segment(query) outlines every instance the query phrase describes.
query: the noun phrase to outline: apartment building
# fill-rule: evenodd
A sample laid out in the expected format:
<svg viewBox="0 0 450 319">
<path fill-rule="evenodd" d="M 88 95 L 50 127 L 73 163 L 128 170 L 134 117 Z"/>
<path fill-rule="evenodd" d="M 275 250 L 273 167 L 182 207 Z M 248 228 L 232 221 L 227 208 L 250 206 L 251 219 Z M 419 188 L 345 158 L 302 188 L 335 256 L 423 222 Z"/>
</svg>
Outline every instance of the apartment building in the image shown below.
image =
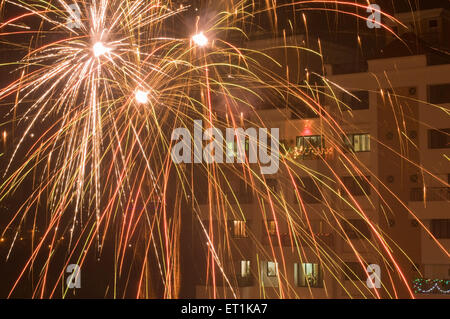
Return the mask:
<svg viewBox="0 0 450 319">
<path fill-rule="evenodd" d="M 296 107 L 284 107 L 261 110 L 247 119 L 246 123 L 262 122 L 268 127 L 278 127 L 283 149 L 293 160 L 274 175 L 253 179 L 237 166 L 224 175 L 226 201 L 219 204 L 211 197 L 200 205 L 200 218 L 206 226 L 200 230 L 215 237 L 210 239 L 207 269 L 205 280 L 196 286 L 197 297 L 289 298 L 408 297 L 411 291 L 416 298 L 449 298 L 450 265 L 448 254 L 450 247 L 450 194 L 448 185 L 450 181 L 450 124 L 448 118 L 450 106 L 450 61 L 447 57 L 421 39 L 414 39 L 413 55 L 403 44 L 411 39 L 406 32 L 401 40 L 391 39 L 379 58 L 368 60 L 368 70 L 347 74 L 340 65 L 331 63 L 326 66 L 327 87 L 334 90 L 322 90 L 317 104 L 312 101 Z M 429 25 L 416 17 L 422 17 L 428 21 L 437 20 L 439 26 L 444 25 L 449 13 L 443 9 L 415 14 L 417 24 Z M 367 286 L 367 265 L 380 265 L 382 289 L 376 289 Z M 378 238 L 377 233 L 382 234 L 384 241 Z"/>
</svg>

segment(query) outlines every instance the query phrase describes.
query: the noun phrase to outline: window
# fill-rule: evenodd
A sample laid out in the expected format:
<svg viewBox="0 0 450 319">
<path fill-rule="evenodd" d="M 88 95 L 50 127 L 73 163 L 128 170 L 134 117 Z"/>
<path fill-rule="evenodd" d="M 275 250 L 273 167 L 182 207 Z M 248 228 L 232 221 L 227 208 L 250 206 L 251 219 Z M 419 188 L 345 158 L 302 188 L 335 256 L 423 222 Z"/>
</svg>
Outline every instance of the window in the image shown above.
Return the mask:
<svg viewBox="0 0 450 319">
<path fill-rule="evenodd" d="M 450 237 L 450 219 L 435 219 L 431 220 L 431 231 L 434 236 L 438 239 L 449 239 Z"/>
<path fill-rule="evenodd" d="M 277 231 L 275 220 L 268 220 L 267 223 L 267 230 L 269 235 L 272 236 L 276 235 Z"/>
<path fill-rule="evenodd" d="M 446 84 L 433 85 L 429 86 L 429 102 L 435 104 L 437 104 L 450 103 L 450 83 Z"/>
<path fill-rule="evenodd" d="M 345 135 L 343 136 L 344 144 L 345 149 L 356 152 L 366 152 L 370 151 L 370 134 L 366 133 L 362 133 L 364 134 L 351 134 Z"/>
<path fill-rule="evenodd" d="M 291 118 L 294 119 L 316 118 L 320 117 L 319 116 L 319 115 L 314 108 L 314 106 L 310 106 L 305 103 L 301 101 L 290 106 L 292 110 L 291 114 Z"/>
<path fill-rule="evenodd" d="M 297 286 L 302 287 L 311 287 L 316 288 L 323 287 L 322 271 L 320 265 L 315 263 L 300 263 L 298 269 L 298 277 Z"/>
<path fill-rule="evenodd" d="M 430 28 L 434 28 L 438 27 L 438 21 L 434 19 L 430 20 L 429 21 L 429 26 Z"/>
<path fill-rule="evenodd" d="M 347 236 L 351 239 L 365 239 L 363 238 L 370 239 L 371 237 L 371 233 L 369 227 L 369 226 L 365 220 L 361 219 L 349 219 L 347 220 L 343 220 L 342 223 L 343 228 Z"/>
<path fill-rule="evenodd" d="M 232 236 L 235 238 L 244 238 L 248 237 L 246 225 L 246 221 L 239 221 L 235 220 L 233 221 L 232 222 Z"/>
<path fill-rule="evenodd" d="M 344 280 L 359 281 L 366 280 L 367 276 L 367 274 L 365 270 L 359 262 L 346 262 L 343 269 L 345 274 L 344 279 Z"/>
<path fill-rule="evenodd" d="M 370 176 L 362 177 L 364 176 L 346 176 L 342 178 L 342 182 L 347 190 L 343 189 L 340 191 L 345 195 L 349 194 L 347 192 L 354 196 L 361 196 L 370 195 L 371 191 L 371 188 L 369 183 L 370 181 Z"/>
<path fill-rule="evenodd" d="M 267 264 L 267 277 L 276 277 L 278 272 L 278 263 L 276 262 L 268 261 Z"/>
<path fill-rule="evenodd" d="M 450 128 L 445 128 L 447 129 L 435 130 L 428 130 L 428 134 L 429 146 L 430 149 L 435 149 L 450 148 Z"/>
<path fill-rule="evenodd" d="M 345 105 L 343 107 L 344 110 L 347 110 L 349 108 L 352 110 L 360 110 L 369 109 L 369 92 L 367 91 L 352 91 L 350 95 L 345 93 L 343 96 L 342 101 Z"/>
<path fill-rule="evenodd" d="M 251 273 L 250 266 L 250 261 L 248 260 L 244 260 L 242 261 L 241 262 L 241 268 L 240 277 L 242 278 L 246 278 L 250 277 Z"/>
<path fill-rule="evenodd" d="M 309 177 L 306 177 L 301 179 L 296 178 L 296 183 L 298 192 L 303 202 L 310 204 L 320 203 L 322 199 L 322 195 L 316 181 Z M 294 189 L 295 202 L 299 202 L 298 195 Z"/>
</svg>

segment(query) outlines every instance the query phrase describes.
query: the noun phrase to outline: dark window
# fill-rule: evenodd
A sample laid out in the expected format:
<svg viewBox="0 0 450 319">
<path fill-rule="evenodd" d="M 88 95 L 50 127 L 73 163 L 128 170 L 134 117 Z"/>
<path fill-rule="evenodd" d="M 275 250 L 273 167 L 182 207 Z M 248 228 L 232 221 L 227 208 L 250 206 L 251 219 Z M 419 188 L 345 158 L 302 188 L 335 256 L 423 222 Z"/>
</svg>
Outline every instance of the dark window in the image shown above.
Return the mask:
<svg viewBox="0 0 450 319">
<path fill-rule="evenodd" d="M 248 287 L 253 285 L 253 278 L 251 274 L 250 260 L 241 260 L 240 263 L 240 269 L 239 274 L 237 277 L 238 286 L 241 287 Z"/>
<path fill-rule="evenodd" d="M 369 109 L 369 92 L 367 91 L 355 91 L 353 92 L 349 92 L 353 95 L 345 94 L 347 93 L 344 94 L 342 99 L 342 103 L 344 103 L 343 109 L 345 110 L 349 108 L 352 110 L 360 110 Z"/>
<path fill-rule="evenodd" d="M 434 85 L 429 86 L 429 102 L 435 104 L 437 104 L 450 103 L 450 83 L 446 84 Z"/>
<path fill-rule="evenodd" d="M 369 227 L 369 226 L 365 220 L 361 219 L 349 219 L 347 220 L 343 220 L 342 225 L 343 227 L 345 232 L 350 239 L 365 239 L 363 238 L 370 239 L 371 237 L 371 233 Z"/>
<path fill-rule="evenodd" d="M 270 178 L 266 178 L 266 185 L 269 190 L 274 193 L 277 193 L 278 189 L 278 184 L 276 179 Z"/>
<path fill-rule="evenodd" d="M 302 287 L 307 287 L 318 288 L 323 287 L 323 279 L 322 270 L 320 264 L 312 263 L 299 263 L 298 266 L 298 273 L 297 286 Z"/>
<path fill-rule="evenodd" d="M 370 151 L 370 134 L 366 133 L 362 133 L 364 134 L 348 134 L 343 136 L 344 144 L 345 149 L 354 151 L 355 152 L 366 152 Z"/>
<path fill-rule="evenodd" d="M 422 186 L 417 188 L 412 188 L 411 191 L 410 200 L 413 201 L 449 201 L 450 199 L 450 188 L 448 187 L 427 187 L 425 190 Z"/>
<path fill-rule="evenodd" d="M 242 260 L 240 263 L 241 268 L 240 271 L 240 277 L 242 278 L 246 278 L 251 276 L 251 272 L 250 261 L 248 260 Z"/>
<path fill-rule="evenodd" d="M 268 261 L 267 264 L 267 277 L 276 277 L 278 273 L 278 263 L 276 262 Z"/>
<path fill-rule="evenodd" d="M 431 220 L 431 231 L 434 236 L 438 239 L 446 239 L 450 238 L 450 219 L 435 219 Z"/>
<path fill-rule="evenodd" d="M 429 146 L 430 149 L 435 149 L 450 148 L 450 128 L 445 128 L 447 129 L 435 130 L 428 130 L 428 134 Z"/>
<path fill-rule="evenodd" d="M 369 183 L 370 179 L 369 175 L 365 177 L 361 176 L 346 176 L 342 178 L 342 181 L 344 185 L 347 190 L 347 191 L 343 189 L 342 190 L 343 195 L 346 195 L 348 190 L 351 195 L 355 196 L 359 196 L 370 195 L 371 191 L 371 188 Z"/>
<path fill-rule="evenodd" d="M 296 179 L 296 184 L 298 192 L 303 202 L 310 204 L 319 203 L 322 199 L 322 195 L 319 188 L 318 187 L 317 182 L 312 179 L 312 178 L 307 177 L 299 179 Z M 295 198 L 295 202 L 298 202 L 298 199 L 297 192 L 294 191 Z"/>
<path fill-rule="evenodd" d="M 430 20 L 429 21 L 429 27 L 432 28 L 438 27 L 438 21 L 434 19 Z"/>
<path fill-rule="evenodd" d="M 362 281 L 367 279 L 367 274 L 365 270 L 359 262 L 346 262 L 344 266 L 344 271 L 345 275 L 344 278 L 345 280 L 358 281 Z"/>
</svg>

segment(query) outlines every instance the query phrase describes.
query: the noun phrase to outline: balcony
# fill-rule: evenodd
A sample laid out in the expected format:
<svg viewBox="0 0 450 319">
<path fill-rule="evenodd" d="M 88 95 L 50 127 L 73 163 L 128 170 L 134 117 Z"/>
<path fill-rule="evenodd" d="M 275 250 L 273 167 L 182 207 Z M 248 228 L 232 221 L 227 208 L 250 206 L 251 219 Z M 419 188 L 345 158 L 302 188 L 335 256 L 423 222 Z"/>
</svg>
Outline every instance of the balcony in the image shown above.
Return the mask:
<svg viewBox="0 0 450 319">
<path fill-rule="evenodd" d="M 427 187 L 425 193 L 423 188 L 415 188 L 411 189 L 410 194 L 410 201 L 408 202 L 408 206 L 416 216 L 420 219 L 444 219 L 448 218 L 448 213 L 450 210 L 450 188 L 444 187 Z"/>
</svg>

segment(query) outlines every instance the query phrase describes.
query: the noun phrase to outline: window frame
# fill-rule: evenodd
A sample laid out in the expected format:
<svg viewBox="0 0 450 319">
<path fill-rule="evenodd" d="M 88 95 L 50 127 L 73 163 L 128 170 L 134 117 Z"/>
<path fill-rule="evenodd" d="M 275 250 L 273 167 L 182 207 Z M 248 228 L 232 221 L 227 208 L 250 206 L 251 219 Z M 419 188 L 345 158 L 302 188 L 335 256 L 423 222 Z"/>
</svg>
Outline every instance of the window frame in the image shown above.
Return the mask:
<svg viewBox="0 0 450 319">
<path fill-rule="evenodd" d="M 370 108 L 370 92 L 367 90 L 357 90 L 355 91 L 350 91 L 351 96 L 347 93 L 343 93 L 342 98 L 342 104 L 344 104 L 344 106 L 340 108 L 342 109 L 340 110 L 346 111 L 350 111 L 369 110 Z"/>
<path fill-rule="evenodd" d="M 298 196 L 300 196 L 303 202 L 307 204 L 318 204 L 322 203 L 323 199 L 323 194 L 322 194 L 318 183 L 314 182 L 313 178 L 309 177 L 304 177 L 300 179 L 296 177 L 295 181 L 297 186 L 297 191 L 294 188 L 294 203 L 300 203 Z"/>
<path fill-rule="evenodd" d="M 360 239 L 365 240 L 369 240 L 372 238 L 372 234 L 370 230 L 370 228 L 366 221 L 360 218 L 356 218 L 352 219 L 347 219 L 343 220 L 342 226 L 346 235 L 347 235 L 349 239 L 354 240 L 358 240 Z"/>
<path fill-rule="evenodd" d="M 247 238 L 249 237 L 248 230 L 248 220 L 231 220 L 230 223 L 232 223 L 231 226 L 231 233 L 233 238 L 238 238 L 236 239 L 243 238 Z M 237 227 L 237 224 L 243 223 L 243 227 L 241 226 Z"/>
<path fill-rule="evenodd" d="M 266 266 L 266 276 L 270 278 L 278 277 L 278 263 L 274 261 L 267 261 Z M 269 274 L 269 264 L 272 264 L 270 263 L 274 264 L 275 272 L 275 274 Z"/>
<path fill-rule="evenodd" d="M 450 103 L 450 83 L 440 83 L 438 84 L 428 85 L 427 89 L 428 97 L 428 102 L 432 104 L 446 104 Z M 441 95 L 440 93 L 444 92 L 443 91 L 448 93 Z"/>
<path fill-rule="evenodd" d="M 355 153 L 362 153 L 371 152 L 371 134 L 369 133 L 347 133 L 349 134 L 344 134 L 342 137 L 343 140 L 344 152 L 348 152 L 351 151 Z M 363 150 L 361 150 L 361 146 L 360 145 L 359 150 L 356 150 L 355 143 L 355 137 L 359 137 L 360 141 L 359 144 L 361 145 L 363 144 L 361 138 L 366 140 L 364 144 L 369 146 Z"/>
<path fill-rule="evenodd" d="M 433 235 L 436 239 L 450 239 L 450 219 L 431 219 L 430 224 L 430 230 Z M 443 223 L 440 226 L 439 223 Z"/>
</svg>

